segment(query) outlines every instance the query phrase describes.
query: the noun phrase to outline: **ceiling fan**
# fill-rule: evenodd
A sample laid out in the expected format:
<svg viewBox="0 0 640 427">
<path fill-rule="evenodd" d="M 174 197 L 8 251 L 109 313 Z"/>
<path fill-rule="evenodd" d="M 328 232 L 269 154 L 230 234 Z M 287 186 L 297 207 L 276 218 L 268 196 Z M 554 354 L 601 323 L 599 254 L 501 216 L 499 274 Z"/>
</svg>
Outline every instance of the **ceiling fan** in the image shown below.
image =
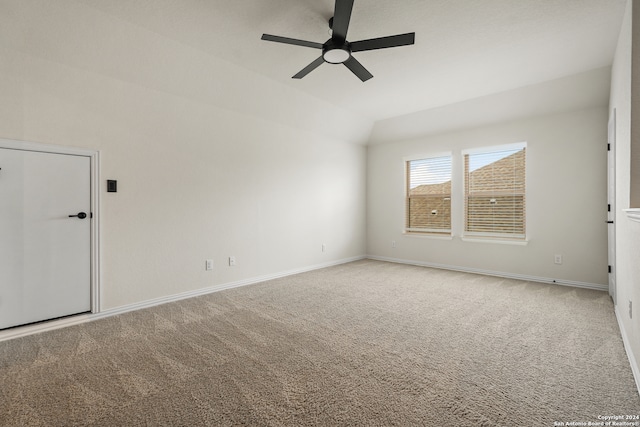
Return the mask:
<svg viewBox="0 0 640 427">
<path fill-rule="evenodd" d="M 354 0 L 336 0 L 335 5 L 334 16 L 329 21 L 329 26 L 332 30 L 332 37 L 324 43 L 320 43 L 266 34 L 262 34 L 262 40 L 313 48 L 322 49 L 322 55 L 291 78 L 298 79 L 302 78 L 325 62 L 332 64 L 343 64 L 348 68 L 363 82 L 368 80 L 374 76 L 358 61 L 353 57 L 351 53 L 415 44 L 415 32 L 391 36 L 375 38 L 352 42 L 348 42 L 346 38 L 352 11 Z"/>
</svg>

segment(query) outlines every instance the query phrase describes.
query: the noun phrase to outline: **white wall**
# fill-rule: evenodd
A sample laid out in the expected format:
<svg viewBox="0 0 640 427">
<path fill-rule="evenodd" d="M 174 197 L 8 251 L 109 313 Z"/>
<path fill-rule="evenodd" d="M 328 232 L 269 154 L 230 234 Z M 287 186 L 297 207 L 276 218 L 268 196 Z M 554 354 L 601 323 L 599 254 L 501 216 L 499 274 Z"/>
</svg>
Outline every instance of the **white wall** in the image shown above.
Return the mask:
<svg viewBox="0 0 640 427">
<path fill-rule="evenodd" d="M 637 320 L 639 315 L 640 293 L 640 223 L 631 221 L 623 210 L 630 208 L 630 182 L 632 165 L 630 161 L 632 109 L 640 108 L 637 104 L 640 93 L 634 88 L 632 106 L 632 81 L 640 80 L 637 69 L 632 75 L 631 59 L 632 33 L 633 26 L 633 40 L 640 43 L 640 24 L 632 25 L 632 1 L 628 1 L 612 70 L 610 111 L 616 110 L 616 195 L 615 199 L 616 207 L 615 223 L 616 233 L 616 310 L 627 348 L 637 382 L 639 382 L 640 367 L 637 362 L 640 356 L 640 327 Z M 633 319 L 629 317 L 628 304 L 631 300 L 635 306 Z M 640 20 L 640 10 L 636 9 L 633 13 Z M 638 169 L 638 163 L 632 166 Z M 638 120 L 634 115 L 632 120 Z"/>
<path fill-rule="evenodd" d="M 107 309 L 188 291 L 340 261 L 365 254 L 365 221 L 366 148 L 355 143 L 367 135 L 367 123 L 335 108 L 292 91 L 259 76 L 73 2 L 3 1 L 0 21 L 0 137 L 101 150 L 102 309 Z M 106 193 L 106 179 L 118 179 L 118 193 Z M 206 258 L 214 259 L 214 272 L 204 271 Z M 238 258 L 236 267 L 226 265 L 230 254 Z M 336 117 L 335 126 L 327 130 L 326 120 Z"/>
<path fill-rule="evenodd" d="M 607 281 L 606 186 L 606 156 L 607 110 L 604 106 L 518 120 L 471 129 L 371 146 L 368 153 L 368 253 L 373 256 L 474 270 L 481 270 L 515 276 L 527 276 L 590 285 L 605 285 Z M 461 181 L 452 189 L 453 231 L 455 236 L 451 241 L 403 234 L 404 218 L 404 157 L 452 151 L 454 155 L 453 175 L 462 177 L 461 149 L 513 143 L 527 141 L 527 232 L 529 243 L 525 246 L 461 241 L 463 199 Z M 554 254 L 563 254 L 563 265 L 554 265 Z"/>
<path fill-rule="evenodd" d="M 238 67 L 77 2 L 0 0 L 0 137 L 101 150 L 102 166 L 102 242 L 103 308 L 111 308 L 186 291 L 342 260 L 367 253 L 371 255 L 596 284 L 606 284 L 605 160 L 600 147 L 606 138 L 606 109 L 594 108 L 537 117 L 519 119 L 439 135 L 417 136 L 415 125 L 410 138 L 394 138 L 386 121 L 369 140 L 390 142 L 366 148 L 349 143 L 367 141 L 373 123 Z M 529 206 L 527 247 L 403 237 L 403 156 L 511 142 L 528 141 Z M 599 70 L 581 77 L 576 89 L 600 81 L 607 70 Z M 103 192 L 105 179 L 118 179 L 119 193 Z M 204 272 L 204 259 L 214 258 L 214 272 Z M 565 255 L 562 267 L 552 264 L 555 252 Z M 596 95 L 583 97 L 590 108 L 601 90 L 594 86 Z M 513 98 L 500 93 L 501 107 L 509 106 Z M 229 254 L 237 257 L 237 267 L 225 266 Z M 579 148 L 580 163 L 570 156 Z M 533 86 L 517 94 L 537 92 Z"/>
<path fill-rule="evenodd" d="M 501 123 L 534 116 L 545 115 L 607 105 L 609 99 L 611 75 L 611 67 L 607 66 L 577 74 L 515 89 L 440 107 L 379 121 L 374 124 L 369 144 L 376 144 L 418 138 L 426 135 L 439 134 Z"/>
</svg>

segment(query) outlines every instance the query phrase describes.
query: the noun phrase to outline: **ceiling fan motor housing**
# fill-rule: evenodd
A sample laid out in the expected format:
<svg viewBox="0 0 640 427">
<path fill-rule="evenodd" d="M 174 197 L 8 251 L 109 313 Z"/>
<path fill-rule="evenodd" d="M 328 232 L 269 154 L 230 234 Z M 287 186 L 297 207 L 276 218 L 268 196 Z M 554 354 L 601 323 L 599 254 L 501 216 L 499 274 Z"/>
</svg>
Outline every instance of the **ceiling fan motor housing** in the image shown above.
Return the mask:
<svg viewBox="0 0 640 427">
<path fill-rule="evenodd" d="M 339 64 L 344 62 L 350 58 L 351 54 L 351 47 L 349 42 L 335 43 L 334 39 L 329 39 L 328 41 L 323 44 L 323 53 L 322 55 L 325 62 L 333 64 Z"/>
</svg>

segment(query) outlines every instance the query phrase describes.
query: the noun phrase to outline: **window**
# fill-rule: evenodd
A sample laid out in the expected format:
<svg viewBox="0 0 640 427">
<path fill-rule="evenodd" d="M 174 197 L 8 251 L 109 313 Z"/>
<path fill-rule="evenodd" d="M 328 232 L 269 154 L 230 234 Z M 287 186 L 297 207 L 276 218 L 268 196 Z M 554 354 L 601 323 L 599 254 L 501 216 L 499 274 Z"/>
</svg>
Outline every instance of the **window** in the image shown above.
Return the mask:
<svg viewBox="0 0 640 427">
<path fill-rule="evenodd" d="M 406 161 L 407 192 L 406 197 L 406 218 L 405 231 L 410 232 L 445 234 L 451 234 L 451 171 L 452 157 L 448 155 Z"/>
<path fill-rule="evenodd" d="M 474 235 L 496 237 L 525 238 L 525 156 L 526 144 L 522 143 L 481 150 L 473 150 L 463 151 L 464 159 L 465 222 L 464 227 L 465 235 Z"/>
</svg>

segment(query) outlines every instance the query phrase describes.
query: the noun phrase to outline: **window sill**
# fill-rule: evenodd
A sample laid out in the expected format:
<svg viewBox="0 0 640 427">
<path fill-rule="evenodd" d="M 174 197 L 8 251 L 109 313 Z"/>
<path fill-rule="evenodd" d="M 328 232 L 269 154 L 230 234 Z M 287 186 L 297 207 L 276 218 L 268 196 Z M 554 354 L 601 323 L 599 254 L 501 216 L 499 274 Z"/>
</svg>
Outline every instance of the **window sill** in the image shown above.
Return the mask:
<svg viewBox="0 0 640 427">
<path fill-rule="evenodd" d="M 453 240 L 453 236 L 449 235 L 443 235 L 424 233 L 408 232 L 404 231 L 403 235 L 408 237 L 421 238 L 439 240 Z"/>
<path fill-rule="evenodd" d="M 524 246 L 528 245 L 528 240 L 526 239 L 517 240 L 513 239 L 488 238 L 484 237 L 478 237 L 462 236 L 461 240 L 465 242 L 484 243 L 502 244 L 511 245 Z"/>
<path fill-rule="evenodd" d="M 633 221 L 640 222 L 640 208 L 635 208 L 631 209 L 624 209 L 625 213 L 626 213 L 628 218 Z"/>
</svg>

